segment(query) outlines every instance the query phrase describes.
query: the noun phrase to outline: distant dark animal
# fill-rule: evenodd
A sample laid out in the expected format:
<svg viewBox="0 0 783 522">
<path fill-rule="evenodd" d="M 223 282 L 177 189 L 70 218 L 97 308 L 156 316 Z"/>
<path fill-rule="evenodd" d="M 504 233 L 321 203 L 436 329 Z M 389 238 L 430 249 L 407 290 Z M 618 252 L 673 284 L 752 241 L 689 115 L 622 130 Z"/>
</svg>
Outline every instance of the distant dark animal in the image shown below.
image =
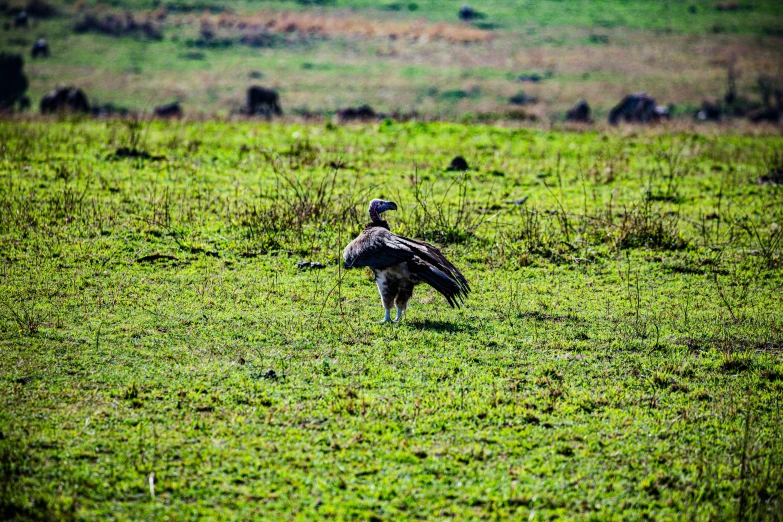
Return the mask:
<svg viewBox="0 0 783 522">
<path fill-rule="evenodd" d="M 777 123 L 780 121 L 781 113 L 777 108 L 769 107 L 765 107 L 749 112 L 747 118 L 754 123 Z"/>
<path fill-rule="evenodd" d="M 31 52 L 32 58 L 40 58 L 38 57 L 47 58 L 50 56 L 50 52 L 47 40 L 44 38 L 39 38 L 33 45 Z"/>
<path fill-rule="evenodd" d="M 40 103 L 40 110 L 42 114 L 47 114 L 68 111 L 79 113 L 90 113 L 90 106 L 86 95 L 80 88 L 70 87 L 60 87 L 50 92 L 43 97 Z"/>
<path fill-rule="evenodd" d="M 669 118 L 669 112 L 667 108 L 657 105 L 654 98 L 645 93 L 636 93 L 625 96 L 621 102 L 610 111 L 608 120 L 610 124 L 614 125 L 618 124 L 621 120 L 631 123 L 648 123 L 658 121 Z"/>
<path fill-rule="evenodd" d="M 371 107 L 365 104 L 358 107 L 354 107 L 344 108 L 337 111 L 338 118 L 342 121 L 361 121 L 375 119 L 378 115 Z"/>
<path fill-rule="evenodd" d="M 180 118 L 184 115 L 181 107 L 179 101 L 174 101 L 174 102 L 167 104 L 156 106 L 154 109 L 154 116 L 161 118 Z"/>
<path fill-rule="evenodd" d="M 704 100 L 702 103 L 701 108 L 696 112 L 695 117 L 697 121 L 720 121 L 722 117 L 722 110 L 719 104 L 714 101 L 708 100 Z"/>
<path fill-rule="evenodd" d="M 470 168 L 467 162 L 462 156 L 455 156 L 452 160 L 446 170 L 449 171 L 466 171 Z"/>
<path fill-rule="evenodd" d="M 536 103 L 538 101 L 535 96 L 529 95 L 524 92 L 520 91 L 515 95 L 509 98 L 509 103 L 517 105 L 524 105 Z"/>
<path fill-rule="evenodd" d="M 577 122 L 591 122 L 591 110 L 588 104 L 584 99 L 580 99 L 573 107 L 567 110 L 566 115 L 566 121 Z"/>
<path fill-rule="evenodd" d="M 525 82 L 538 83 L 544 78 L 542 76 L 536 73 L 532 73 L 534 74 L 522 75 L 521 75 L 517 77 L 517 81 L 521 82 Z"/>
<path fill-rule="evenodd" d="M 461 7 L 458 13 L 459 19 L 463 21 L 470 21 L 479 19 L 483 19 L 487 16 L 477 11 L 468 5 L 466 4 Z"/>
<path fill-rule="evenodd" d="M 247 91 L 246 110 L 249 115 L 256 115 L 261 114 L 267 116 L 274 114 L 279 116 L 282 115 L 282 111 L 279 100 L 279 94 L 275 90 L 257 86 L 250 86 Z"/>
<path fill-rule="evenodd" d="M 373 271 L 385 311 L 385 315 L 381 323 L 392 321 L 390 314 L 392 308 L 396 306 L 397 312 L 395 323 L 401 320 L 413 293 L 413 287 L 423 282 L 428 284 L 444 296 L 451 307 L 459 307 L 470 290 L 466 279 L 453 264 L 448 261 L 436 247 L 428 243 L 403 237 L 391 233 L 388 222 L 381 219 L 380 215 L 387 210 L 397 210 L 397 205 L 393 202 L 375 199 L 370 202 L 369 213 L 371 220 L 357 238 L 352 241 L 344 250 L 343 255 L 345 269 L 367 267 Z"/>
<path fill-rule="evenodd" d="M 0 53 L 0 112 L 10 110 L 23 98 L 28 86 L 28 81 L 26 76 L 23 71 L 24 62 L 22 56 L 14 54 Z"/>
<path fill-rule="evenodd" d="M 24 28 L 28 27 L 29 23 L 29 17 L 25 11 L 20 11 L 14 19 L 14 28 Z"/>
</svg>

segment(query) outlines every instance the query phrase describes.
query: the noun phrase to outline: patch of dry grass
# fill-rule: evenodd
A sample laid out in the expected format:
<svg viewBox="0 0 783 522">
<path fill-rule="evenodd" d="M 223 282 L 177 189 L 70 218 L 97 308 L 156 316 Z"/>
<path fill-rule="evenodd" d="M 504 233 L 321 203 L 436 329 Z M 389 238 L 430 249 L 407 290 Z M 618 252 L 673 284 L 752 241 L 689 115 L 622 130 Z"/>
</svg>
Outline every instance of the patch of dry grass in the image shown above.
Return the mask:
<svg viewBox="0 0 783 522">
<path fill-rule="evenodd" d="M 374 20 L 357 15 L 349 11 L 327 13 L 319 11 L 297 11 L 264 9 L 253 13 L 224 12 L 219 14 L 204 13 L 200 15 L 171 15 L 162 10 L 141 14 L 143 19 L 153 19 L 166 24 L 199 26 L 203 33 L 220 33 L 249 38 L 259 35 L 278 34 L 289 35 L 294 34 L 304 38 L 328 38 L 349 37 L 403 39 L 418 42 L 442 40 L 452 43 L 478 43 L 490 41 L 496 34 L 492 31 L 484 30 L 468 24 L 456 24 L 441 22 L 430 22 L 423 19 L 415 20 Z"/>
</svg>

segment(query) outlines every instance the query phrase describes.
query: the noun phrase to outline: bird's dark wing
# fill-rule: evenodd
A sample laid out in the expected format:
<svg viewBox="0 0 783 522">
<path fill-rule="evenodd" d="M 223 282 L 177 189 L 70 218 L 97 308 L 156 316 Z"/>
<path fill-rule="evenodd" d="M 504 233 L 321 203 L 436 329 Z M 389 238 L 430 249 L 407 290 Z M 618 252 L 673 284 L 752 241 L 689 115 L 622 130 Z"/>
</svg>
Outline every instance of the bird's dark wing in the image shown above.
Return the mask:
<svg viewBox="0 0 783 522">
<path fill-rule="evenodd" d="M 398 237 L 384 228 L 376 227 L 366 229 L 346 247 L 343 253 L 346 268 L 369 267 L 375 269 L 382 269 L 411 259 L 416 255 L 409 247 L 399 241 Z"/>
</svg>

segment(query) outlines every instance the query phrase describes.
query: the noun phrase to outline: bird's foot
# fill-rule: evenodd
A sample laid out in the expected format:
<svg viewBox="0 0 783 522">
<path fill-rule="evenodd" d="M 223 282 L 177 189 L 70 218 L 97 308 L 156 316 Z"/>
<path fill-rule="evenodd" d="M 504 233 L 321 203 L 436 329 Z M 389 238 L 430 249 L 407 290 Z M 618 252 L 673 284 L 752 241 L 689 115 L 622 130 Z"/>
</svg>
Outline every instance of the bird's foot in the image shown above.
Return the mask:
<svg viewBox="0 0 783 522">
<path fill-rule="evenodd" d="M 391 321 L 394 323 L 398 323 L 402 321 L 404 309 L 397 308 L 397 314 L 395 319 Z"/>
<path fill-rule="evenodd" d="M 385 312 L 385 315 L 383 320 L 377 322 L 376 324 L 384 324 L 388 322 L 392 322 L 390 315 L 390 310 L 387 309 Z"/>
</svg>

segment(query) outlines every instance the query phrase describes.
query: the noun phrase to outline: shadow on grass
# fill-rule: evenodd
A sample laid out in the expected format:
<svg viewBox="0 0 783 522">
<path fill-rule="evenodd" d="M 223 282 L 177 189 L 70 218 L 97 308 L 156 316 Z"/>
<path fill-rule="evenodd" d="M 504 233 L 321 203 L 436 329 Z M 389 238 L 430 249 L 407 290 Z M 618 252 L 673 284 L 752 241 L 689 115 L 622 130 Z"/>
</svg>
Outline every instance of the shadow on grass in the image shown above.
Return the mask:
<svg viewBox="0 0 783 522">
<path fill-rule="evenodd" d="M 71 503 L 70 509 L 63 509 L 64 505 L 58 505 L 56 500 L 49 498 L 43 493 L 18 487 L 22 478 L 33 476 L 39 465 L 37 458 L 28 451 L 24 442 L 4 436 L 0 432 L 0 520 L 75 520 L 76 503 Z"/>
<path fill-rule="evenodd" d="M 425 319 L 423 320 L 413 320 L 406 323 L 410 326 L 419 329 L 443 332 L 466 332 L 475 330 L 475 327 L 469 324 L 461 323 L 457 323 L 446 321 Z"/>
</svg>

